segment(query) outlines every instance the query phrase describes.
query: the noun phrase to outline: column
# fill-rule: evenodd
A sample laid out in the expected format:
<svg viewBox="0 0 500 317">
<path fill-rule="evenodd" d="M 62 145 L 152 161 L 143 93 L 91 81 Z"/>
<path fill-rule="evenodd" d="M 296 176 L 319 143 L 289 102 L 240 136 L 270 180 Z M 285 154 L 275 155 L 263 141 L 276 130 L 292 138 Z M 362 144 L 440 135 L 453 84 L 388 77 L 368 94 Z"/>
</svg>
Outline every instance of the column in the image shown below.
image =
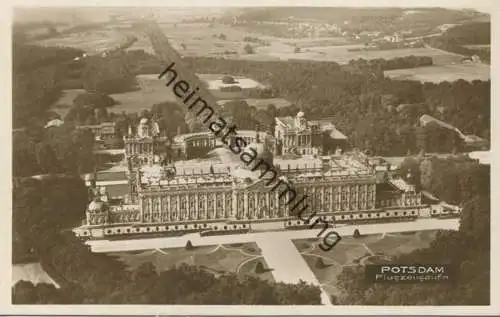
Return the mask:
<svg viewBox="0 0 500 317">
<path fill-rule="evenodd" d="M 362 208 L 360 208 L 359 199 L 359 193 L 360 185 L 358 184 L 354 185 L 356 186 L 356 209 L 358 210 Z"/>
<path fill-rule="evenodd" d="M 152 196 L 149 196 L 148 200 L 149 202 L 149 206 L 147 207 L 149 207 L 147 212 L 149 213 L 149 222 L 153 222 L 153 200 Z"/>
<path fill-rule="evenodd" d="M 230 215 L 231 218 L 234 218 L 237 212 L 237 196 L 236 191 L 233 187 L 232 194 L 232 209 Z"/>
<path fill-rule="evenodd" d="M 258 212 L 259 204 L 259 199 L 260 193 L 256 192 L 258 193 L 255 193 L 254 198 L 254 206 L 255 206 L 252 217 L 257 218 L 257 214 L 260 212 Z"/>
<path fill-rule="evenodd" d="M 329 186 L 329 192 L 330 202 L 330 206 L 328 206 L 329 211 L 334 211 L 334 200 L 335 198 L 333 192 L 333 186 Z"/>
<path fill-rule="evenodd" d="M 223 213 L 221 218 L 225 218 L 226 216 L 226 194 L 228 193 L 224 192 L 222 194 L 222 200 L 223 204 L 222 202 Z"/>
<path fill-rule="evenodd" d="M 248 216 L 248 211 L 249 213 L 248 204 L 248 192 L 245 192 L 244 195 L 244 209 L 242 213 L 241 218 L 249 217 Z"/>
<path fill-rule="evenodd" d="M 270 194 L 268 191 L 265 195 L 266 199 L 266 209 L 268 210 L 268 214 L 269 218 L 274 218 L 274 213 L 275 213 L 272 209 L 271 211 L 270 205 L 270 201 L 269 203 L 270 198 Z"/>
<path fill-rule="evenodd" d="M 197 215 L 201 214 L 200 213 L 199 206 L 199 193 L 196 193 L 195 196 L 195 210 Z"/>
<path fill-rule="evenodd" d="M 273 199 L 275 200 L 275 207 L 273 212 L 275 216 L 279 216 L 282 217 L 287 216 L 289 215 L 281 214 L 281 209 L 280 203 L 279 196 L 278 192 L 275 192 L 274 195 Z"/>
<path fill-rule="evenodd" d="M 326 189 L 323 185 L 322 187 L 320 187 L 321 192 L 320 190 L 321 202 L 322 210 L 320 211 L 324 212 L 326 210 L 325 201 L 325 194 L 328 194 L 326 193 Z"/>
<path fill-rule="evenodd" d="M 186 202 L 186 213 L 187 219 L 192 219 L 193 215 L 193 213 L 196 209 L 195 207 L 195 210 L 191 210 L 190 201 L 190 197 L 188 193 L 185 194 Z"/>
<path fill-rule="evenodd" d="M 167 195 L 166 200 L 166 217 L 167 221 L 171 221 L 173 220 L 172 217 L 171 204 L 170 199 L 171 201 L 171 196 L 169 195 Z"/>
<path fill-rule="evenodd" d="M 182 214 L 181 216 L 181 206 L 180 202 L 181 204 L 180 194 L 178 194 L 177 196 L 176 194 L 177 202 L 177 207 L 178 211 L 177 213 L 178 217 L 177 215 L 178 220 L 184 219 L 183 216 Z"/>
<path fill-rule="evenodd" d="M 159 201 L 159 205 L 158 208 L 159 208 L 158 212 L 159 216 L 159 220 L 160 222 L 164 222 L 163 205 L 163 203 L 164 197 L 158 196 Z"/>
<path fill-rule="evenodd" d="M 217 210 L 217 192 L 214 192 L 212 195 L 213 199 L 212 208 L 213 209 L 209 211 L 211 214 L 210 219 L 215 219 L 219 215 L 217 214 L 221 212 Z M 207 203 L 208 205 L 208 202 Z"/>
</svg>

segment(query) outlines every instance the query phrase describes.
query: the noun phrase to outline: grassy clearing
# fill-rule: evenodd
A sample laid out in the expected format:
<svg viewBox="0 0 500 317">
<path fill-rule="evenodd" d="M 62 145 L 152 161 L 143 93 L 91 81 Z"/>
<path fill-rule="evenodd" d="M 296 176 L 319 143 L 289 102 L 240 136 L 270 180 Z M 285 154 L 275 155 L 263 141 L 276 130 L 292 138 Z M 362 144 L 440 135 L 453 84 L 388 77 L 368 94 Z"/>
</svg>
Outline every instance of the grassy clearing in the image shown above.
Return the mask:
<svg viewBox="0 0 500 317">
<path fill-rule="evenodd" d="M 459 79 L 463 79 L 468 81 L 479 80 L 486 80 L 490 79 L 490 69 L 489 65 L 483 64 L 454 64 L 450 65 L 439 65 L 409 69 L 405 69 L 385 71 L 384 75 L 397 80 L 417 80 L 423 82 L 430 82 L 437 83 L 445 81 L 451 82 Z"/>
<path fill-rule="evenodd" d="M 281 98 L 267 98 L 259 99 L 247 98 L 249 99 L 244 99 L 247 103 L 249 106 L 253 106 L 258 109 L 262 109 L 265 110 L 269 104 L 273 104 L 278 108 L 282 108 L 291 105 L 291 104 L 292 103 L 285 99 Z M 232 100 L 219 100 L 218 104 L 222 105 Z"/>
<path fill-rule="evenodd" d="M 64 36 L 38 41 L 35 44 L 43 46 L 61 46 L 77 48 L 89 53 L 98 53 L 118 46 L 126 41 L 126 37 L 122 33 L 112 30 L 99 30 L 97 31 L 92 31 L 76 33 L 72 33 Z"/>
</svg>

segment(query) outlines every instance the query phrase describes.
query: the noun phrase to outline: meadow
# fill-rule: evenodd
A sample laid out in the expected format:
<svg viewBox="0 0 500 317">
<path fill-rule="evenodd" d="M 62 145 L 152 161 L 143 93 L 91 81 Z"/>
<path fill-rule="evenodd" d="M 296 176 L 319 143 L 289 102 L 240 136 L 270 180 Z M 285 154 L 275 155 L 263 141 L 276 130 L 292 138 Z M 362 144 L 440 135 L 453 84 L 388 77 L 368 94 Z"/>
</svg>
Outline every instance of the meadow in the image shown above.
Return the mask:
<svg viewBox="0 0 500 317">
<path fill-rule="evenodd" d="M 447 65 L 437 65 L 426 67 L 422 67 L 411 69 L 404 69 L 385 71 L 384 75 L 396 80 L 415 80 L 423 82 L 430 82 L 437 83 L 445 81 L 451 82 L 460 79 L 467 80 L 465 81 L 481 80 L 485 81 L 490 79 L 490 69 L 489 65 L 483 64 L 451 64 Z"/>
<path fill-rule="evenodd" d="M 126 37 L 123 33 L 113 30 L 104 30 L 100 30 L 85 32 L 73 33 L 58 37 L 51 38 L 35 42 L 35 44 L 43 46 L 61 46 L 77 48 L 91 54 L 95 53 L 99 53 L 109 49 L 114 48 L 126 42 Z"/>
<path fill-rule="evenodd" d="M 249 106 L 252 106 L 259 110 L 261 109 L 264 110 L 271 104 L 275 105 L 277 109 L 289 106 L 291 105 L 291 102 L 285 99 L 281 98 L 266 98 L 258 99 L 252 98 L 242 99 L 246 101 Z M 220 100 L 219 99 L 218 104 L 223 105 L 232 100 Z"/>
<path fill-rule="evenodd" d="M 342 64 L 347 64 L 350 60 L 363 59 L 392 59 L 398 57 L 403 57 L 412 55 L 417 56 L 428 56 L 432 57 L 435 64 L 448 64 L 453 62 L 457 62 L 461 60 L 461 56 L 441 51 L 428 48 L 408 48 L 388 50 L 372 51 L 348 51 L 351 49 L 361 48 L 364 46 L 358 44 L 346 45 L 324 46 L 315 46 L 302 49 L 297 53 L 294 52 L 295 47 L 281 43 L 277 43 L 270 46 L 257 48 L 258 55 L 267 55 L 278 58 L 282 60 L 295 59 L 326 61 L 333 61 Z"/>
<path fill-rule="evenodd" d="M 171 88 L 165 87 L 165 79 L 158 79 L 158 75 L 137 75 L 136 79 L 138 83 L 138 90 L 124 93 L 109 95 L 114 99 L 118 101 L 118 104 L 107 110 L 114 113 L 128 112 L 140 112 L 143 110 L 150 110 L 153 104 L 167 101 L 176 102 L 176 97 L 173 93 Z M 222 83 L 221 78 L 225 75 L 207 74 L 197 74 L 200 79 L 204 81 L 217 99 L 238 99 L 242 98 L 242 92 L 223 92 L 219 91 L 219 87 L 224 86 L 231 86 Z M 236 84 L 244 89 L 261 87 L 263 85 L 250 78 L 238 77 L 234 78 L 239 82 Z"/>
<path fill-rule="evenodd" d="M 249 36 L 269 41 L 275 38 L 255 33 L 250 32 L 220 24 L 200 23 L 159 23 L 159 26 L 169 41 L 173 48 L 179 52 L 179 54 L 186 56 L 233 56 L 241 54 L 245 55 L 243 48 L 246 43 L 243 41 L 244 37 Z M 147 52 L 153 53 L 149 39 L 142 34 L 138 29 L 135 35 L 140 38 L 129 50 L 142 49 Z M 262 44 L 250 43 L 253 48 L 258 47 Z"/>
</svg>

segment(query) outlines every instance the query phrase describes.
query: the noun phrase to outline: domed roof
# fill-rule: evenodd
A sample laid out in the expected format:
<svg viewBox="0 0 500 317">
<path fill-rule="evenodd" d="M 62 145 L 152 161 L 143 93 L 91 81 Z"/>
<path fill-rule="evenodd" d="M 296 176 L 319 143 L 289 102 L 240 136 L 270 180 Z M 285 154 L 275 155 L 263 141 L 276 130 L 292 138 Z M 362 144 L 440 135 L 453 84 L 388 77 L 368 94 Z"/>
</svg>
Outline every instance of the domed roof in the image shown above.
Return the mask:
<svg viewBox="0 0 500 317">
<path fill-rule="evenodd" d="M 147 118 L 143 118 L 140 120 L 140 124 L 147 124 L 148 123 L 148 119 Z"/>
<path fill-rule="evenodd" d="M 103 202 L 99 201 L 93 201 L 89 204 L 88 209 L 90 211 L 99 211 L 101 210 L 103 206 Z"/>
<path fill-rule="evenodd" d="M 300 111 L 297 113 L 297 117 L 299 118 L 304 117 L 304 112 Z"/>
</svg>

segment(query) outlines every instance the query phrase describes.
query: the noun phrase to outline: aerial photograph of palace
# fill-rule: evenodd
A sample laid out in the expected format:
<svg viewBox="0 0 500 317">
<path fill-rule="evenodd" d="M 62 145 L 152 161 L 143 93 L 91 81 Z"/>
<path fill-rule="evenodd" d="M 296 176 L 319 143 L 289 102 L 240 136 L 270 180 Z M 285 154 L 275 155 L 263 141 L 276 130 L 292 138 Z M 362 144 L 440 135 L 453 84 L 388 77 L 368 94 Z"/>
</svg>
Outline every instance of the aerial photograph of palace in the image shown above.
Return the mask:
<svg viewBox="0 0 500 317">
<path fill-rule="evenodd" d="M 196 305 L 284 306 L 319 305 L 318 309 L 347 305 L 390 306 L 490 306 L 490 259 L 499 258 L 491 254 L 490 172 L 491 162 L 491 16 L 485 9 L 426 7 L 292 7 L 176 7 L 169 3 L 164 7 L 98 7 L 16 7 L 12 27 L 12 228 L 8 234 L 12 263 L 11 302 L 18 314 L 27 304 L 72 305 L 85 309 L 122 305 L 156 305 L 163 315 L 176 315 L 181 304 L 186 314 Z M 393 284 L 390 276 L 369 269 L 401 265 L 449 265 L 460 269 L 457 276 L 447 273 L 410 275 L 408 288 Z"/>
</svg>

